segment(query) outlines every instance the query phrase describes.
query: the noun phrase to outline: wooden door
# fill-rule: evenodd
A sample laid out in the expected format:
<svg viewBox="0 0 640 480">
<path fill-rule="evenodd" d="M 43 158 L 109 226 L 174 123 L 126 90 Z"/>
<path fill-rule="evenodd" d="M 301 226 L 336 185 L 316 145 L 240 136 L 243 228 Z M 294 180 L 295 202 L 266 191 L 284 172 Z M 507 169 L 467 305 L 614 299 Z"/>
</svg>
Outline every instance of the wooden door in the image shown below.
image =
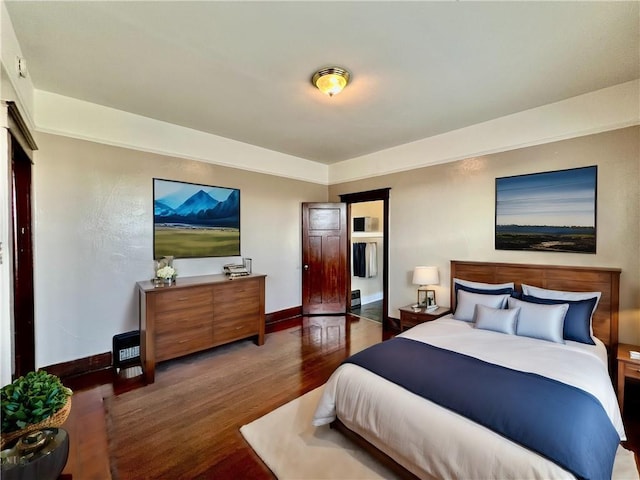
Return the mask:
<svg viewBox="0 0 640 480">
<path fill-rule="evenodd" d="M 302 311 L 303 315 L 316 314 L 346 314 L 347 300 L 350 296 L 347 283 L 347 266 L 348 240 L 347 207 L 345 203 L 302 203 Z"/>
<path fill-rule="evenodd" d="M 11 147 L 12 187 L 12 225 L 13 241 L 14 325 L 14 355 L 15 367 L 14 376 L 17 377 L 35 369 L 34 314 L 34 288 L 31 209 L 31 192 L 32 180 L 31 161 L 19 143 L 12 136 Z"/>
</svg>

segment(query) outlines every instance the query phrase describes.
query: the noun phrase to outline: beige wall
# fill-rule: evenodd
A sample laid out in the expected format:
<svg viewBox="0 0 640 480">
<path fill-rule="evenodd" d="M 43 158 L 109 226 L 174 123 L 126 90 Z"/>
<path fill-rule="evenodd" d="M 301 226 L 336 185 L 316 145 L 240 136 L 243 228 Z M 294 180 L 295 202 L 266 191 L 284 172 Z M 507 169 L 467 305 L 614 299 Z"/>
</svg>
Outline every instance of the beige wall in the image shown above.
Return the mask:
<svg viewBox="0 0 640 480">
<path fill-rule="evenodd" d="M 467 260 L 615 267 L 622 268 L 620 295 L 620 342 L 640 344 L 640 127 L 625 129 L 465 160 L 352 182 L 333 185 L 329 187 L 329 201 L 337 201 L 340 194 L 390 187 L 389 250 L 390 315 L 398 317 L 397 307 L 414 302 L 415 288 L 410 282 L 413 266 L 422 264 L 439 266 L 442 281 L 436 290 L 438 304 L 449 305 L 449 263 L 450 259 Z M 593 255 L 568 253 L 528 252 L 494 250 L 495 178 L 523 174 L 564 169 L 590 165 L 598 165 L 597 220 L 597 253 Z"/>
<path fill-rule="evenodd" d="M 390 315 L 398 315 L 397 307 L 415 301 L 415 288 L 411 283 L 412 268 L 419 264 L 439 265 L 441 278 L 436 297 L 440 304 L 448 304 L 449 259 L 458 259 L 617 267 L 622 268 L 620 338 L 622 342 L 640 343 L 640 128 L 634 127 L 616 131 L 336 185 L 326 186 L 172 157 L 163 156 L 41 133 L 36 139 L 40 148 L 35 157 L 34 180 L 36 350 L 38 367 L 110 351 L 112 335 L 137 328 L 135 282 L 152 276 L 152 177 L 240 188 L 241 192 L 242 254 L 253 258 L 253 270 L 267 274 L 267 313 L 300 305 L 300 202 L 338 200 L 338 195 L 390 186 Z M 576 167 L 598 164 L 598 250 L 596 255 L 498 251 L 493 246 L 495 177 Z M 232 258 L 176 260 L 180 275 L 193 275 L 217 272 Z"/>
<path fill-rule="evenodd" d="M 241 255 L 253 258 L 253 271 L 268 274 L 266 285 L 266 311 L 270 312 L 301 305 L 300 203 L 307 201 L 327 201 L 327 186 L 188 160 L 104 145 L 60 136 L 38 134 L 38 146 L 33 171 L 35 244 L 36 363 L 40 367 L 110 351 L 113 335 L 138 328 L 135 282 L 153 277 L 152 222 L 152 178 L 159 178 L 237 188 L 241 190 Z M 179 276 L 220 273 L 224 264 L 239 258 L 179 259 L 175 261 Z"/>
</svg>

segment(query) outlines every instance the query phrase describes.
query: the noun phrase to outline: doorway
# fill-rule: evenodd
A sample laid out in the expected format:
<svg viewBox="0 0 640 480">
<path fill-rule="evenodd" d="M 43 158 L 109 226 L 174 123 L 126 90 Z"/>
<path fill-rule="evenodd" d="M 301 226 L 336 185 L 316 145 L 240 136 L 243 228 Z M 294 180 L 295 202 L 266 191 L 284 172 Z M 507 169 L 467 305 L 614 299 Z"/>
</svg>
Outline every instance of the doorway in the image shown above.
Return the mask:
<svg viewBox="0 0 640 480">
<path fill-rule="evenodd" d="M 1 243 L 9 258 L 4 264 L 1 271 L 3 287 L 0 291 L 0 317 L 2 321 L 3 337 L 10 340 L 3 340 L 2 364 L 2 382 L 8 382 L 35 369 L 34 291 L 32 203 L 32 158 L 37 146 L 15 102 L 9 101 L 0 101 L 1 108 L 6 109 L 6 136 L 5 151 L 1 153 L 2 163 L 6 165 L 6 176 L 7 195 L 0 203 L 8 213 L 7 222 L 3 224 Z"/>
<path fill-rule="evenodd" d="M 32 209 L 31 195 L 32 177 L 31 160 L 17 140 L 11 135 L 10 147 L 11 167 L 12 221 L 11 225 L 13 240 L 13 292 L 14 371 L 13 376 L 19 377 L 35 369 L 34 288 L 33 260 L 32 225 L 31 213 Z"/>
<path fill-rule="evenodd" d="M 384 268 L 383 259 L 384 244 L 383 227 L 383 201 L 379 200 L 368 202 L 359 202 L 351 205 L 349 223 L 351 230 L 351 302 L 350 311 L 354 314 L 381 323 L 383 315 L 383 272 Z"/>
<path fill-rule="evenodd" d="M 399 330 L 399 323 L 388 316 L 388 297 L 389 293 L 388 280 L 389 248 L 389 196 L 390 188 L 385 188 L 381 189 L 340 195 L 340 201 L 346 203 L 348 207 L 349 227 L 350 237 L 349 235 L 350 245 L 358 238 L 351 235 L 353 227 L 353 217 L 352 210 L 359 211 L 357 204 L 372 202 L 382 202 L 382 212 L 378 228 L 381 232 L 381 236 L 378 236 L 376 242 L 382 244 L 382 252 L 378 252 L 378 258 L 382 260 L 377 262 L 378 274 L 381 278 L 382 284 L 382 296 L 381 303 L 382 310 L 381 319 L 384 330 Z M 351 258 L 353 255 L 353 248 L 349 248 L 349 254 Z M 351 288 L 352 295 L 353 297 L 353 288 Z M 350 275 L 351 271 L 346 274 Z"/>
</svg>

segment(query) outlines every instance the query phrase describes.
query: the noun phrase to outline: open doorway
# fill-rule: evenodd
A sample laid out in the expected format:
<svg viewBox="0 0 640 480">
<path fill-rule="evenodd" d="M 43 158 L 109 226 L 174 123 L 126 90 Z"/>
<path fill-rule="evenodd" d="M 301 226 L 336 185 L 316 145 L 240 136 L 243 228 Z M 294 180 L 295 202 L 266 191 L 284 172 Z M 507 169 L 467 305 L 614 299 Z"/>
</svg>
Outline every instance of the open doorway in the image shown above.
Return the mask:
<svg viewBox="0 0 640 480">
<path fill-rule="evenodd" d="M 380 200 L 375 201 L 355 203 L 351 205 L 349 224 L 351 231 L 351 313 L 382 323 L 383 315 L 383 299 L 384 295 L 383 280 L 384 264 L 383 260 L 384 242 L 383 228 L 384 224 L 383 211 L 384 203 Z"/>
<path fill-rule="evenodd" d="M 348 204 L 349 232 L 349 257 L 353 256 L 353 242 L 361 239 L 352 235 L 354 226 L 353 221 L 354 215 L 352 211 L 358 212 L 358 205 L 362 203 L 375 202 L 380 202 L 382 205 L 382 212 L 378 226 L 381 235 L 376 238 L 376 248 L 378 257 L 377 268 L 377 279 L 382 281 L 382 311 L 381 318 L 383 327 L 383 331 L 395 331 L 399 330 L 399 323 L 393 319 L 388 315 L 388 297 L 389 293 L 388 284 L 388 273 L 389 251 L 388 239 L 389 237 L 389 195 L 390 187 L 381 189 L 340 195 L 340 201 Z M 374 300 L 375 296 L 372 292 L 367 299 L 372 299 L 372 303 L 379 300 Z M 352 270 L 347 273 L 349 279 L 351 279 Z M 350 290 L 353 296 L 354 291 L 351 285 Z M 371 222 L 369 228 L 373 228 Z M 350 257 L 349 265 L 352 265 Z"/>
</svg>

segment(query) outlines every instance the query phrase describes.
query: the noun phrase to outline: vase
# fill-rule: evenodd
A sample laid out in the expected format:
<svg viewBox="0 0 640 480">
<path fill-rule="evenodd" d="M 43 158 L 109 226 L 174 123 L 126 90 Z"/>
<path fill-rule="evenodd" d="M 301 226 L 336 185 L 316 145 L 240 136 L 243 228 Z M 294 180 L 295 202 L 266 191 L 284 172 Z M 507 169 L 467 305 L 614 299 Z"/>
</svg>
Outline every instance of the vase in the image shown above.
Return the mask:
<svg viewBox="0 0 640 480">
<path fill-rule="evenodd" d="M 164 280 L 163 278 L 163 283 L 167 286 L 171 286 L 175 281 L 175 279 L 173 278 L 165 278 Z"/>
</svg>

